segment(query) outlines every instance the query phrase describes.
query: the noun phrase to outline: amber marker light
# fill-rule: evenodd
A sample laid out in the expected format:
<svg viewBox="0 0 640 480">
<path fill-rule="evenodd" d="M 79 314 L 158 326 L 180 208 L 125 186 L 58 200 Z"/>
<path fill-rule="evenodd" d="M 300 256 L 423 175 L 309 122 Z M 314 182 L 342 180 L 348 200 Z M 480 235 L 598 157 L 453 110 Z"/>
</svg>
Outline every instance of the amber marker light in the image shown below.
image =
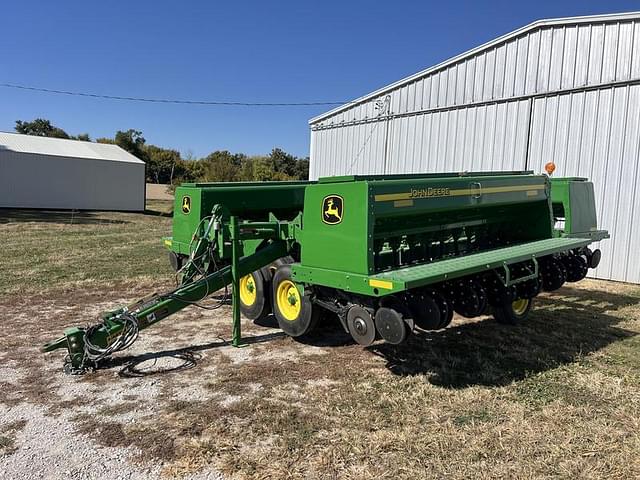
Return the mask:
<svg viewBox="0 0 640 480">
<path fill-rule="evenodd" d="M 556 169 L 556 165 L 552 162 L 549 162 L 545 164 L 545 170 L 550 177 Z"/>
</svg>

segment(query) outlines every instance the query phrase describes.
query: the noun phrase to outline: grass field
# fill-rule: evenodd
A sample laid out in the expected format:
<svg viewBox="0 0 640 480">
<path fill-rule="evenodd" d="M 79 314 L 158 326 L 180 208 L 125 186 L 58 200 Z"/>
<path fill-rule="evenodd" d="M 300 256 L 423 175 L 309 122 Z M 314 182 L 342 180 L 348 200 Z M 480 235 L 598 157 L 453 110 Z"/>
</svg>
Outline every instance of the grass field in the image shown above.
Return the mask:
<svg viewBox="0 0 640 480">
<path fill-rule="evenodd" d="M 639 478 L 640 466 L 640 287 L 588 279 L 540 297 L 528 323 L 515 327 L 500 326 L 490 318 L 469 320 L 457 317 L 447 330 L 419 334 L 400 347 L 380 343 L 365 349 L 354 344 L 331 320 L 305 344 L 282 335 L 271 318 L 259 325 L 243 321 L 248 347 L 235 349 L 230 345 L 230 306 L 211 311 L 190 308 L 144 332 L 135 346 L 110 368 L 80 377 L 63 376 L 61 354 L 41 355 L 36 348 L 67 326 L 92 322 L 99 311 L 171 286 L 173 279 L 159 238 L 170 233 L 169 204 L 158 202 L 148 214 L 86 213 L 71 220 L 70 215 L 11 211 L 0 212 L 0 242 L 5 253 L 0 260 L 0 310 L 5 336 L 0 347 L 0 466 L 36 442 L 29 434 L 32 410 L 63 423 L 96 451 L 121 449 L 129 465 L 146 466 L 169 478 L 216 470 L 229 478 L 529 478 L 538 477 L 585 478 Z M 55 447 L 56 431 L 48 437 Z"/>
</svg>

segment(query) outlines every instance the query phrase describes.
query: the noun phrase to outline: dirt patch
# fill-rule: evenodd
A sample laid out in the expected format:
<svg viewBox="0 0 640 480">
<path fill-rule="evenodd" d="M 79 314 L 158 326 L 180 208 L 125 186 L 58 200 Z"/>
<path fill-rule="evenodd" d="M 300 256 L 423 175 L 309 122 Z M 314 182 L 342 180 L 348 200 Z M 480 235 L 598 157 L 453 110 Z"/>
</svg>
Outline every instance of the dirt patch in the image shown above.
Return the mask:
<svg viewBox="0 0 640 480">
<path fill-rule="evenodd" d="M 162 184 L 146 183 L 146 200 L 164 200 L 169 201 L 173 200 L 174 196 L 170 189 L 171 186 L 166 184 Z"/>
</svg>

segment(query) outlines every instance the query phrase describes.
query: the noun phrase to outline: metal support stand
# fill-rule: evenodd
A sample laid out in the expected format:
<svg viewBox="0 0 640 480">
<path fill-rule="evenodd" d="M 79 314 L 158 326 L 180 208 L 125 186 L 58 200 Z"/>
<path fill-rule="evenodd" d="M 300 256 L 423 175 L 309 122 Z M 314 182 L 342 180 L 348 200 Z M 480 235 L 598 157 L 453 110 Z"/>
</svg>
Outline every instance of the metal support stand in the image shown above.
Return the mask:
<svg viewBox="0 0 640 480">
<path fill-rule="evenodd" d="M 232 314 L 233 318 L 232 335 L 232 345 L 235 347 L 240 347 L 242 338 L 241 333 L 240 304 L 240 281 L 238 265 L 240 256 L 240 247 L 238 221 L 236 216 L 231 216 L 230 221 L 230 233 L 232 245 L 232 260 L 231 264 L 232 270 Z"/>
</svg>

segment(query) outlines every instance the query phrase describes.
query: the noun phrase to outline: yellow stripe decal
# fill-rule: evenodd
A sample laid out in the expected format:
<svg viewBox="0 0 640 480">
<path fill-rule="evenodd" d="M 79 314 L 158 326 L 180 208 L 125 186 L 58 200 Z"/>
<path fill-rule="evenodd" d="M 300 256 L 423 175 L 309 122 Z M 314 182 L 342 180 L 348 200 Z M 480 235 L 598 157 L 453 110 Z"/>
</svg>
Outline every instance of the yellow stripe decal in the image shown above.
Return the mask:
<svg viewBox="0 0 640 480">
<path fill-rule="evenodd" d="M 383 194 L 375 195 L 374 199 L 377 202 L 419 199 L 428 198 L 443 198 L 451 196 L 479 195 L 499 193 L 509 193 L 526 191 L 530 197 L 534 191 L 546 189 L 544 184 L 541 185 L 528 185 L 516 186 L 494 187 L 477 188 L 450 190 L 448 195 L 421 196 L 412 197 L 410 192 L 387 194 Z"/>
<path fill-rule="evenodd" d="M 393 283 L 389 281 L 378 280 L 374 279 L 370 279 L 368 284 L 372 287 L 377 288 L 381 288 L 390 290 L 393 289 Z"/>
<path fill-rule="evenodd" d="M 170 240 L 164 240 L 164 243 L 165 245 L 170 247 L 171 245 L 172 247 L 172 241 Z"/>
<path fill-rule="evenodd" d="M 390 201 L 403 200 L 407 200 L 411 199 L 411 192 L 406 192 L 408 193 L 388 194 L 375 195 L 375 201 Z"/>
</svg>

